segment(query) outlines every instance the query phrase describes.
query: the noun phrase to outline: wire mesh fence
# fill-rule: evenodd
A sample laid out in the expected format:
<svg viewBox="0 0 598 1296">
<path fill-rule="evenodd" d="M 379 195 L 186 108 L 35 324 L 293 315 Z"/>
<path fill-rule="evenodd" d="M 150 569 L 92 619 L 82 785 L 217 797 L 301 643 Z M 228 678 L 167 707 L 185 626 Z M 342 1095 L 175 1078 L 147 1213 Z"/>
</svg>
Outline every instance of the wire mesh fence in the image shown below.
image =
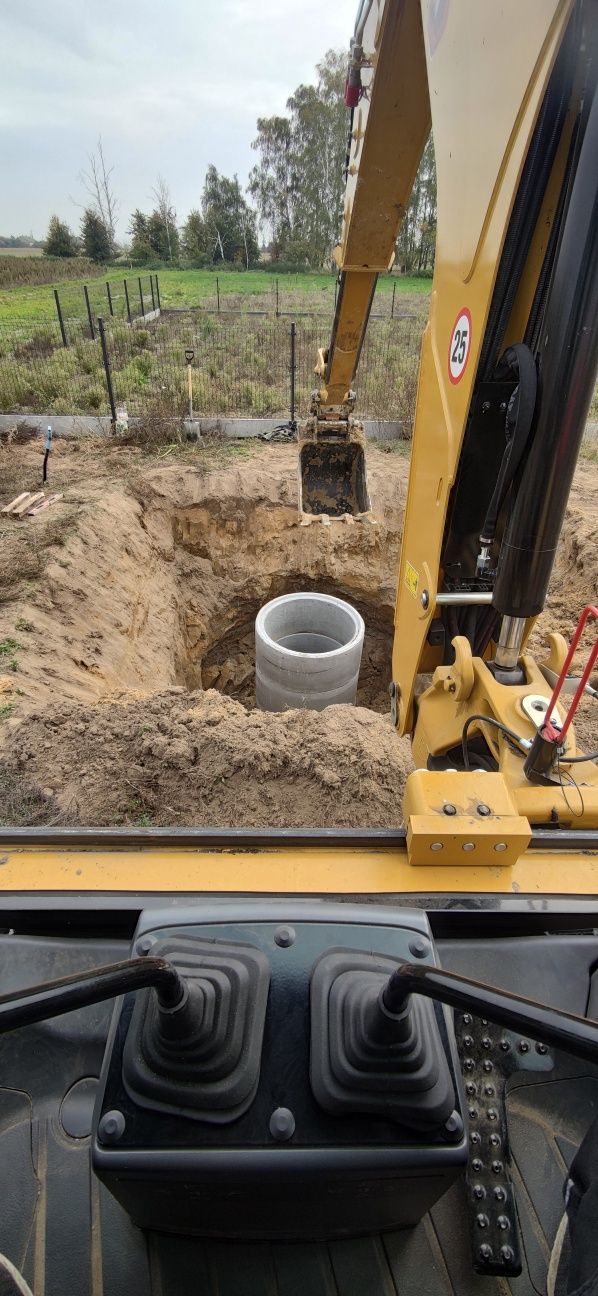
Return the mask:
<svg viewBox="0 0 598 1296">
<path fill-rule="evenodd" d="M 64 346 L 58 321 L 33 322 L 27 321 L 0 322 L 0 411 L 7 413 L 68 414 L 106 414 L 110 412 L 101 350 L 98 340 L 92 341 L 82 320 L 67 320 L 70 345 Z"/>
<path fill-rule="evenodd" d="M 82 320 L 64 320 L 68 346 L 64 346 L 59 322 L 0 324 L 0 408 L 4 412 L 111 414 L 115 405 L 123 406 L 131 416 L 141 416 L 157 403 L 166 416 L 183 417 L 189 412 L 189 362 L 191 369 L 193 415 L 201 416 L 287 417 L 293 412 L 299 419 L 308 413 L 311 393 L 316 383 L 314 368 L 318 347 L 326 344 L 330 331 L 330 317 L 293 320 L 280 317 L 201 316 L 195 313 L 167 316 L 132 326 L 114 317 L 103 320 L 105 355 L 98 329 L 93 340 Z M 357 375 L 358 411 L 363 418 L 402 420 L 408 432 L 413 417 L 422 322 L 415 318 L 370 320 Z M 291 411 L 291 390 L 295 392 L 295 411 Z M 294 383 L 290 373 L 294 359 Z"/>
<path fill-rule="evenodd" d="M 160 305 L 160 294 L 157 274 L 153 272 L 105 280 L 98 279 L 84 284 L 62 284 L 53 290 L 57 321 L 66 335 L 67 345 L 70 339 L 67 324 L 80 323 L 86 335 L 93 338 L 97 334 L 97 318 L 126 320 L 130 323 L 156 311 Z"/>
<path fill-rule="evenodd" d="M 105 352 L 97 325 L 94 340 L 82 319 L 64 319 L 66 347 L 58 321 L 0 320 L 0 412 L 17 415 L 36 414 L 113 415 L 117 404 L 138 418 L 158 406 L 163 417 L 182 418 L 189 412 L 188 358 L 191 353 L 192 407 L 195 416 L 302 418 L 308 414 L 311 393 L 318 382 L 313 371 L 318 350 L 330 337 L 331 316 L 290 319 L 285 317 L 206 315 L 193 311 L 133 323 L 114 316 L 103 320 Z M 354 385 L 357 393 L 356 414 L 365 419 L 402 423 L 402 436 L 410 436 L 415 408 L 422 326 L 419 315 L 370 320 Z M 598 391 L 597 387 L 583 440 L 585 454 L 598 455 Z M 291 408 L 291 391 L 295 393 L 295 408 Z"/>
<path fill-rule="evenodd" d="M 167 277 L 161 297 L 163 311 L 182 314 L 196 309 L 203 314 L 237 313 L 247 315 L 272 315 L 296 319 L 317 316 L 329 317 L 335 310 L 339 290 L 338 276 L 321 274 L 309 276 L 290 273 L 280 276 L 264 274 L 258 286 L 250 272 L 247 276 L 240 273 L 208 274 L 197 288 L 197 300 L 192 300 L 188 285 L 170 283 Z M 419 291 L 406 293 L 399 278 L 380 276 L 377 282 L 371 309 L 371 318 L 393 318 L 405 313 L 414 313 L 423 318 L 427 314 L 428 293 Z"/>
<path fill-rule="evenodd" d="M 254 417 L 285 417 L 291 413 L 291 367 L 294 351 L 296 416 L 303 417 L 309 412 L 310 396 L 315 384 L 314 365 L 318 348 L 327 343 L 331 321 L 301 319 L 295 322 L 294 348 L 291 344 L 291 323 L 285 318 L 166 316 L 144 328 L 106 324 L 106 339 L 115 401 L 133 415 L 141 415 L 149 402 L 156 399 L 178 416 L 189 412 L 188 364 L 191 357 L 192 407 L 195 416 L 220 415 Z M 415 397 L 421 326 L 418 320 L 403 318 L 399 320 L 370 321 L 356 382 L 359 414 L 368 419 L 394 419 L 411 425 Z"/>
</svg>

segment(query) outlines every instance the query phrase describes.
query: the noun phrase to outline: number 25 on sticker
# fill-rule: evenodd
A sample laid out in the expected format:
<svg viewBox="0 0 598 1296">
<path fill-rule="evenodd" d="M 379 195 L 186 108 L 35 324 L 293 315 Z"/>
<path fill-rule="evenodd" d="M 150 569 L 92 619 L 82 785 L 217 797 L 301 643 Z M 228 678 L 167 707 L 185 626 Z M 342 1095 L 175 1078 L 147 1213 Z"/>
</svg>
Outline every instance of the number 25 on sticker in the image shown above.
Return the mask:
<svg viewBox="0 0 598 1296">
<path fill-rule="evenodd" d="M 448 360 L 449 377 L 452 384 L 458 384 L 466 369 L 471 348 L 472 330 L 471 314 L 467 308 L 463 308 L 459 313 L 453 328 L 449 345 Z"/>
</svg>

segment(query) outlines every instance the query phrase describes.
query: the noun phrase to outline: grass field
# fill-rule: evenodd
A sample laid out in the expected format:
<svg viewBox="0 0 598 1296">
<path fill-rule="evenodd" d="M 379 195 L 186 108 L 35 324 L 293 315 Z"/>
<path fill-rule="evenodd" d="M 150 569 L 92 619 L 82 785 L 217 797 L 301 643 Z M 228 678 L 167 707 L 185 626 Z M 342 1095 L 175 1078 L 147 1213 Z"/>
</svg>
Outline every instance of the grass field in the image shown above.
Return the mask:
<svg viewBox="0 0 598 1296">
<path fill-rule="evenodd" d="M 32 257 L 37 258 L 42 257 L 44 253 L 42 248 L 28 247 L 2 247 L 0 250 L 0 256 L 22 257 Z"/>
<path fill-rule="evenodd" d="M 217 309 L 217 278 L 222 309 L 241 310 L 248 307 L 274 311 L 276 306 L 276 274 L 267 271 L 221 272 L 206 270 L 163 270 L 158 272 L 162 307 L 178 308 L 200 307 Z M 52 286 L 58 287 L 64 318 L 84 318 L 83 284 L 87 281 L 82 279 L 48 285 L 0 290 L 0 320 L 48 320 L 56 318 Z M 280 310 L 310 313 L 331 310 L 334 303 L 334 275 L 302 273 L 278 276 Z M 431 287 L 431 280 L 388 275 L 379 279 L 376 298 L 385 314 L 389 314 L 394 285 L 397 312 L 408 309 L 424 314 Z M 122 315 L 124 299 L 123 278 L 135 281 L 140 272 L 146 280 L 148 272 L 123 266 L 109 269 L 100 278 L 88 281 L 92 308 L 97 313 L 108 314 L 105 281 L 114 284 L 115 311 Z"/>
</svg>

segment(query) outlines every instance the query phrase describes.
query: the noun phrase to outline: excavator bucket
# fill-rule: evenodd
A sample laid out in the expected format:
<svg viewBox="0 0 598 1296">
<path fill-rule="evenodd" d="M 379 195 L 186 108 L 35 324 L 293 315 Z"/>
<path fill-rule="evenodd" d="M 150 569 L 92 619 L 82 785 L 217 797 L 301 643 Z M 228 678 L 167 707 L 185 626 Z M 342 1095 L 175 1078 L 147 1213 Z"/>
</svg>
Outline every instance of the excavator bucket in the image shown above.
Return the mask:
<svg viewBox="0 0 598 1296">
<path fill-rule="evenodd" d="M 301 513 L 334 517 L 346 515 L 357 516 L 368 512 L 370 508 L 366 471 L 365 450 L 362 438 L 358 439 L 320 437 L 316 440 L 307 440 L 299 444 L 299 505 Z"/>
</svg>

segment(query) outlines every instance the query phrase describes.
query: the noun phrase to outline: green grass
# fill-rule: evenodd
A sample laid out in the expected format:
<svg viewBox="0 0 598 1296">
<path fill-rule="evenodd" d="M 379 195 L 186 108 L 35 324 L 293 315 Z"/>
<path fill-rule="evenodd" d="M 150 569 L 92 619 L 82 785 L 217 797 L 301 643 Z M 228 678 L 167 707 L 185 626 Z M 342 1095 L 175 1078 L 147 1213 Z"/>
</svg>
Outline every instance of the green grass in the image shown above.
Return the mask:
<svg viewBox="0 0 598 1296">
<path fill-rule="evenodd" d="M 243 299 L 255 296 L 257 309 L 275 309 L 276 273 L 263 271 L 219 271 L 215 270 L 162 270 L 158 272 L 161 302 L 164 307 L 217 307 L 217 277 L 222 308 L 242 308 Z M 17 287 L 0 291 L 0 320 L 54 320 L 56 316 L 53 287 L 58 287 L 64 316 L 84 318 L 85 306 L 82 289 L 86 279 L 79 279 L 49 285 Z M 281 310 L 325 308 L 334 302 L 334 275 L 327 273 L 306 273 L 279 275 L 279 304 Z M 134 284 L 141 273 L 144 286 L 144 298 L 149 300 L 145 285 L 148 272 L 141 268 L 111 267 L 100 278 L 87 281 L 93 311 L 109 316 L 105 281 L 115 285 L 114 308 L 120 315 L 124 310 L 123 278 Z M 432 280 L 388 275 L 380 277 L 376 295 L 385 299 L 385 309 L 389 309 L 388 299 L 396 285 L 396 297 L 400 301 L 411 296 L 425 302 L 430 293 Z M 132 311 L 140 310 L 138 290 L 130 289 Z"/>
</svg>

